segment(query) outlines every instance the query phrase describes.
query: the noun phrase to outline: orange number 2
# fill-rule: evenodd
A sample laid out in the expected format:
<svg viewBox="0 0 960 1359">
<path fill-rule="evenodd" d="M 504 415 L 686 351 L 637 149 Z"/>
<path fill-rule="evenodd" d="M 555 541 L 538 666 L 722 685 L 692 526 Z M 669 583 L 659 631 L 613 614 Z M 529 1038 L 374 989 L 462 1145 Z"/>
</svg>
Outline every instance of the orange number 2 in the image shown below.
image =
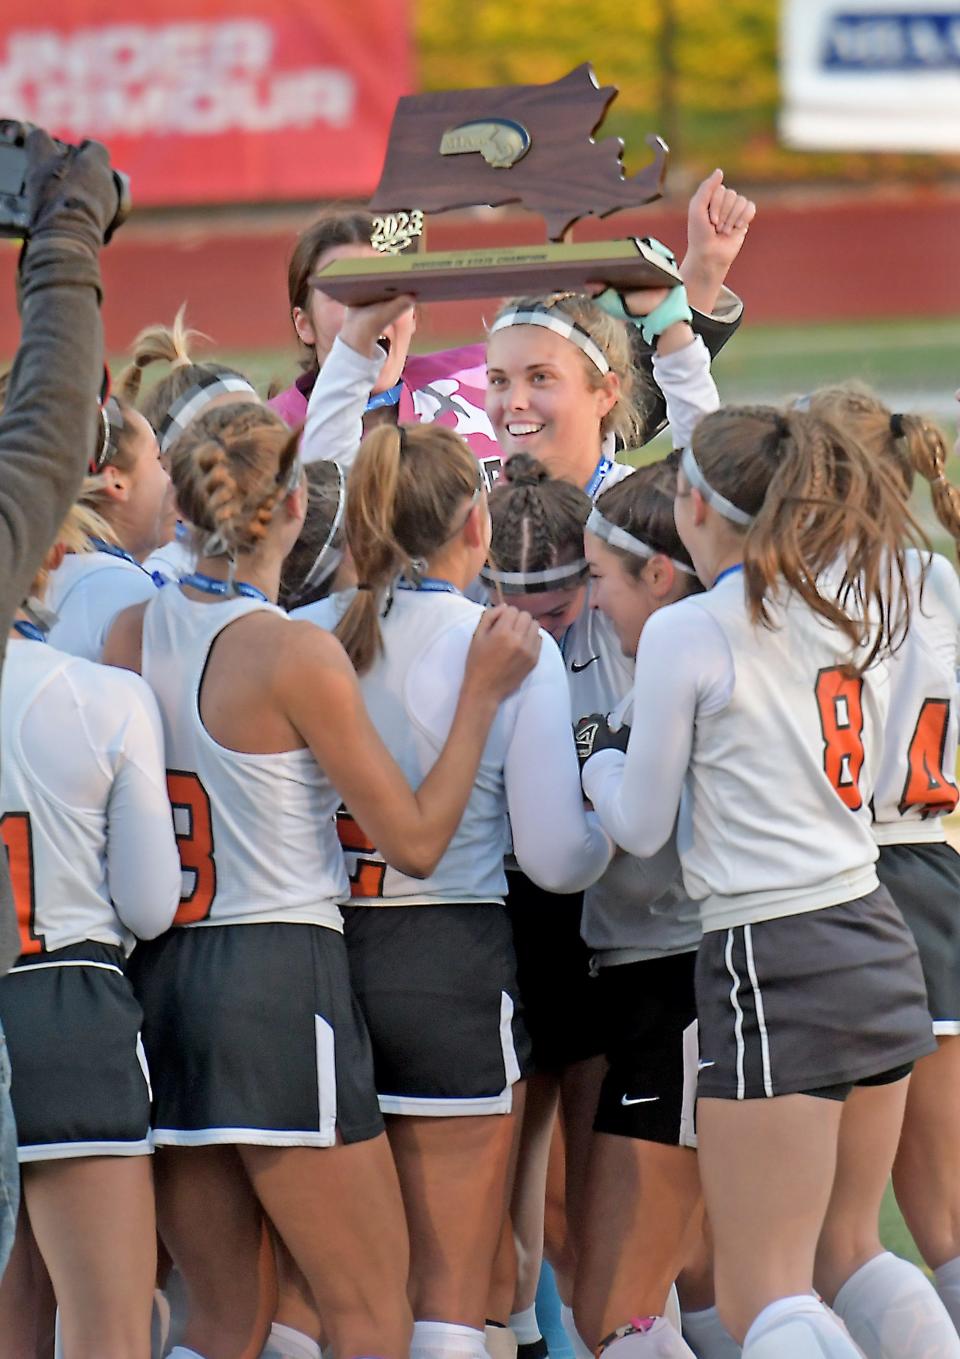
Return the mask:
<svg viewBox="0 0 960 1359">
<path fill-rule="evenodd" d="M 183 894 L 174 921 L 174 925 L 187 925 L 203 920 L 209 915 L 214 899 L 217 882 L 213 840 L 211 810 L 209 797 L 196 773 L 173 770 L 167 772 L 168 794 L 175 813 L 179 809 L 186 815 L 186 830 L 176 830 L 176 834 L 182 869 L 193 876 L 192 888 Z"/>
<path fill-rule="evenodd" d="M 20 954 L 37 954 L 45 948 L 43 936 L 35 933 L 35 897 L 31 823 L 27 812 L 7 812 L 0 819 L 0 831 L 6 851 L 20 939 Z"/>
<path fill-rule="evenodd" d="M 823 759 L 826 776 L 845 806 L 852 811 L 858 811 L 863 804 L 859 781 L 864 759 L 862 696 L 863 679 L 849 675 L 840 667 L 820 670 L 815 689 L 823 738 Z"/>
<path fill-rule="evenodd" d="M 908 751 L 908 769 L 899 806 L 901 815 L 911 810 L 919 810 L 923 819 L 948 813 L 954 809 L 960 796 L 957 787 L 942 769 L 950 711 L 949 700 L 927 698 L 923 703 Z"/>
<path fill-rule="evenodd" d="M 341 807 L 337 813 L 337 830 L 341 845 L 347 855 L 355 856 L 355 867 L 349 874 L 352 897 L 373 898 L 382 897 L 386 868 L 386 864 L 377 858 L 367 858 L 362 855 L 376 855 L 375 847 L 348 811 Z"/>
</svg>

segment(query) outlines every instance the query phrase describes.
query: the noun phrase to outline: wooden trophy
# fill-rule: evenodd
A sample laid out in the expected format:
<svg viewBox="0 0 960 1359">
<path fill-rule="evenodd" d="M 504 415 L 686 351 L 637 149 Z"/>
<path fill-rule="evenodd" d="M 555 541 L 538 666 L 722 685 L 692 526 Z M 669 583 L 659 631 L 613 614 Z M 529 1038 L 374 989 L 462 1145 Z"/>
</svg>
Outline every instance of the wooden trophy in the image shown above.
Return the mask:
<svg viewBox="0 0 960 1359">
<path fill-rule="evenodd" d="M 568 240 L 574 223 L 590 212 L 601 218 L 622 208 L 650 203 L 661 196 L 669 149 L 659 137 L 646 137 L 654 152 L 653 162 L 632 178 L 624 177 L 621 139 L 610 137 L 598 143 L 593 138 L 618 90 L 599 86 L 591 66 L 585 63 L 554 83 L 451 91 L 403 97 L 397 103 L 380 182 L 369 204 L 377 217 L 371 244 L 383 252 L 379 258 L 335 260 L 312 277 L 312 284 L 347 305 L 363 305 L 408 292 L 424 302 L 584 289 L 588 283 L 601 283 L 621 289 L 674 286 L 682 282 L 675 267 L 637 238 L 574 244 Z M 485 204 L 496 206 L 514 202 L 542 215 L 547 223 L 547 244 L 441 252 L 407 253 L 423 230 L 424 213 Z"/>
</svg>

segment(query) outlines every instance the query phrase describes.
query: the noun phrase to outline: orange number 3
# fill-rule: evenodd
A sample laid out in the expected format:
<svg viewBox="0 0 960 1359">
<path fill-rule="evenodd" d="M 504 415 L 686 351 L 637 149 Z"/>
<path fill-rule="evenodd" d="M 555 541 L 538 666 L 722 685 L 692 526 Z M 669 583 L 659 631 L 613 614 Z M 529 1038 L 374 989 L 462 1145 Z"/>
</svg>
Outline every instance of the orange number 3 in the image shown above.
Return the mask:
<svg viewBox="0 0 960 1359">
<path fill-rule="evenodd" d="M 37 954 L 45 949 L 44 937 L 35 932 L 35 913 L 36 909 L 31 825 L 29 814 L 25 812 L 7 812 L 0 819 L 0 831 L 6 851 L 20 939 L 20 954 Z"/>
<path fill-rule="evenodd" d="M 208 794 L 195 773 L 173 770 L 167 772 L 168 795 L 174 810 L 181 809 L 186 814 L 187 828 L 182 832 L 177 829 L 176 834 L 182 869 L 194 877 L 190 891 L 182 894 L 180 904 L 174 919 L 174 925 L 186 925 L 207 919 L 213 904 L 217 883 L 212 827 L 211 808 Z"/>
<path fill-rule="evenodd" d="M 923 819 L 948 813 L 956 807 L 960 793 L 942 769 L 950 711 L 948 700 L 927 698 L 923 703 L 908 751 L 908 769 L 899 806 L 901 815 L 911 810 L 919 810 Z"/>
<path fill-rule="evenodd" d="M 864 760 L 862 696 L 863 679 L 849 675 L 841 667 L 820 670 L 815 689 L 824 744 L 823 753 L 824 770 L 829 781 L 846 807 L 854 812 L 864 804 L 858 783 Z"/>
</svg>

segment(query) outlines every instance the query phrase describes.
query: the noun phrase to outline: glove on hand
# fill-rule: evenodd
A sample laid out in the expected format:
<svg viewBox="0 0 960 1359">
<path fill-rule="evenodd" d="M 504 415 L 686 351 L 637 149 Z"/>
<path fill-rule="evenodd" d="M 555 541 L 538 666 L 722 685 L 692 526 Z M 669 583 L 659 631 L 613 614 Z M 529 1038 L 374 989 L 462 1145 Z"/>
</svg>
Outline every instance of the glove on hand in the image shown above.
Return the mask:
<svg viewBox="0 0 960 1359">
<path fill-rule="evenodd" d="M 99 142 L 87 141 L 73 154 L 60 150 L 43 129 L 33 129 L 24 141 L 28 157 L 25 191 L 31 214 L 31 241 L 42 235 L 47 240 L 54 238 L 69 248 L 79 249 L 96 257 L 104 243 L 104 236 L 118 212 L 118 191 L 106 150 Z"/>
<path fill-rule="evenodd" d="M 629 725 L 624 725 L 615 730 L 611 729 L 606 714 L 594 713 L 579 719 L 574 728 L 575 743 L 581 770 L 588 759 L 600 750 L 611 749 L 626 751 L 631 729 Z"/>
</svg>

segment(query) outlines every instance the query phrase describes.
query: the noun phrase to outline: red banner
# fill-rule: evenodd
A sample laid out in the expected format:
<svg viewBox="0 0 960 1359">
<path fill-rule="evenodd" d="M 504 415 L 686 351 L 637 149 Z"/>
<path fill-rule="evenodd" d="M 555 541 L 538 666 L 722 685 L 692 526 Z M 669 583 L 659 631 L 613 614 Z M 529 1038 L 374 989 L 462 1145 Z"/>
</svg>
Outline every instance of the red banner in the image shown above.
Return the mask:
<svg viewBox="0 0 960 1359">
<path fill-rule="evenodd" d="M 34 0 L 4 0 L 0 13 L 0 116 L 34 121 L 68 141 L 94 136 L 109 146 L 113 163 L 130 174 L 137 204 L 175 204 L 367 196 L 378 181 L 395 100 L 410 89 L 412 53 L 406 0 L 231 0 L 139 0 L 135 8 L 114 0 L 63 0 L 44 11 Z"/>
</svg>

